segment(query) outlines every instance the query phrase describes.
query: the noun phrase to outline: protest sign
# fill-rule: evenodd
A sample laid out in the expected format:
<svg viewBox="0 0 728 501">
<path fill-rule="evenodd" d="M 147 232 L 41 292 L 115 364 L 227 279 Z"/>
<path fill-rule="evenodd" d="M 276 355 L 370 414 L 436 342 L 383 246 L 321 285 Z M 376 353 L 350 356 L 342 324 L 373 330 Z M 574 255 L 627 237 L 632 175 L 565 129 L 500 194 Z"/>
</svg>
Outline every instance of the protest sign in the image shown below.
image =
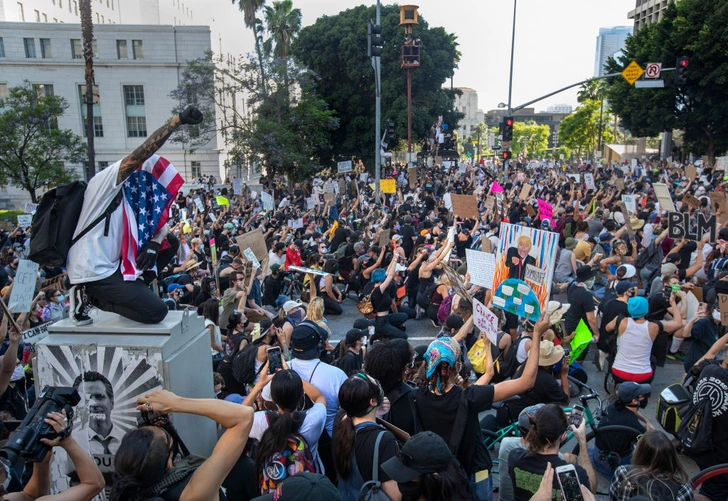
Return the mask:
<svg viewBox="0 0 728 501">
<path fill-rule="evenodd" d="M 567 174 L 567 178 L 568 177 L 574 181 L 575 183 L 579 183 L 581 178 L 580 179 L 580 174 Z"/>
<path fill-rule="evenodd" d="M 272 195 L 264 191 L 261 191 L 261 200 L 263 204 L 263 209 L 267 211 L 270 210 L 275 210 L 274 203 Z"/>
<path fill-rule="evenodd" d="M 721 157 L 716 157 L 716 170 L 719 170 L 726 171 L 728 166 L 728 156 L 723 156 Z"/>
<path fill-rule="evenodd" d="M 696 179 L 697 175 L 697 170 L 695 166 L 691 164 L 686 167 L 686 176 L 688 180 L 693 181 Z"/>
<path fill-rule="evenodd" d="M 256 269 L 260 268 L 260 263 L 251 248 L 246 248 L 243 252 L 244 255 L 247 260 L 248 261 L 252 263 L 254 269 Z"/>
<path fill-rule="evenodd" d="M 684 239 L 698 241 L 706 234 L 710 234 L 710 242 L 715 242 L 717 234 L 717 218 L 715 214 L 708 217 L 699 212 L 696 217 L 697 223 L 695 230 L 691 227 L 689 214 L 680 212 L 670 212 L 668 215 L 668 237 L 672 239 L 679 240 Z"/>
<path fill-rule="evenodd" d="M 29 202 L 25 204 L 24 208 L 24 212 L 27 213 L 34 215 L 37 209 L 38 205 L 38 204 L 33 203 Z"/>
<path fill-rule="evenodd" d="M 669 190 L 666 184 L 662 183 L 654 183 L 653 185 L 654 191 L 659 203 L 663 210 L 670 212 L 675 212 L 675 208 L 671 198 Z"/>
<path fill-rule="evenodd" d="M 66 275 L 59 275 L 53 278 L 44 280 L 41 285 L 41 291 L 46 292 L 52 290 L 66 291 L 65 281 Z"/>
<path fill-rule="evenodd" d="M 484 333 L 490 342 L 497 346 L 498 343 L 497 338 L 499 330 L 498 319 L 496 315 L 492 312 L 482 303 L 473 297 L 473 306 L 474 324 L 480 331 Z"/>
<path fill-rule="evenodd" d="M 195 198 L 194 201 L 199 211 L 200 212 L 204 212 L 205 208 L 200 198 Z"/>
<path fill-rule="evenodd" d="M 547 219 L 551 222 L 553 215 L 553 209 L 552 205 L 542 199 L 538 199 L 537 201 L 539 213 L 542 220 Z"/>
<path fill-rule="evenodd" d="M 700 207 L 701 203 L 701 201 L 693 196 L 693 195 L 689 193 L 685 193 L 683 196 L 683 200 L 686 204 L 692 208 L 696 208 Z"/>
<path fill-rule="evenodd" d="M 380 188 L 383 193 L 387 194 L 391 194 L 396 193 L 396 180 L 392 179 L 380 179 Z"/>
<path fill-rule="evenodd" d="M 724 227 L 728 222 L 728 203 L 726 202 L 725 193 L 720 192 L 711 192 L 709 194 L 711 202 L 711 209 L 714 214 L 720 213 L 718 215 L 719 221 Z"/>
<path fill-rule="evenodd" d="M 211 258 L 213 266 L 217 264 L 217 250 L 215 240 L 214 238 L 209 239 L 210 245 Z"/>
<path fill-rule="evenodd" d="M 382 246 L 386 245 L 390 242 L 391 229 L 383 229 L 380 234 L 379 239 L 379 245 Z"/>
<path fill-rule="evenodd" d="M 229 208 L 230 204 L 229 199 L 223 196 L 216 196 L 216 201 L 219 206 L 228 206 Z"/>
<path fill-rule="evenodd" d="M 234 195 L 242 195 L 242 191 L 241 180 L 237 178 L 233 178 L 233 191 Z"/>
<path fill-rule="evenodd" d="M 291 270 L 305 273 L 310 274 L 322 276 L 325 276 L 331 274 L 320 270 L 304 267 L 295 266 L 291 265 L 287 270 Z"/>
<path fill-rule="evenodd" d="M 529 217 L 533 218 L 534 217 L 537 215 L 536 210 L 530 205 L 532 204 L 527 204 L 526 207 L 526 211 Z"/>
<path fill-rule="evenodd" d="M 627 209 L 624 202 L 621 201 L 616 203 L 616 204 L 620 209 L 623 215 L 625 224 L 626 230 L 630 239 L 634 239 L 634 231 L 630 219 L 630 214 Z"/>
<path fill-rule="evenodd" d="M 337 163 L 337 169 L 338 173 L 346 173 L 351 172 L 353 167 L 352 165 L 352 161 L 350 160 L 346 160 L 348 161 L 341 161 Z"/>
<path fill-rule="evenodd" d="M 17 218 L 18 226 L 25 228 L 27 228 L 31 226 L 33 217 L 31 214 L 21 214 L 23 215 L 18 215 Z"/>
<path fill-rule="evenodd" d="M 452 210 L 453 214 L 461 218 L 476 219 L 478 218 L 478 200 L 476 196 L 472 195 L 462 195 L 452 194 L 450 195 L 452 206 Z"/>
<path fill-rule="evenodd" d="M 581 318 L 575 330 L 575 334 L 570 344 L 571 348 L 570 359 L 570 364 L 577 360 L 581 354 L 588 346 L 591 342 L 593 336 L 587 323 Z"/>
<path fill-rule="evenodd" d="M 336 198 L 336 194 L 332 192 L 333 193 L 324 193 L 324 202 L 329 204 L 330 205 L 334 202 Z"/>
<path fill-rule="evenodd" d="M 537 321 L 546 310 L 555 266 L 555 258 L 559 235 L 555 233 L 502 222 L 500 230 L 500 244 L 496 258 L 496 265 L 493 286 L 493 305 L 510 313 Z M 533 282 L 540 277 L 543 279 L 538 283 Z"/>
<path fill-rule="evenodd" d="M 417 167 L 412 167 L 408 169 L 408 175 L 409 185 L 410 189 L 414 189 L 416 187 L 418 179 L 417 178 Z"/>
<path fill-rule="evenodd" d="M 257 229 L 236 237 L 236 242 L 240 249 L 245 249 L 250 248 L 253 252 L 256 258 L 261 261 L 268 257 L 268 252 L 263 235 L 262 228 L 257 228 Z"/>
<path fill-rule="evenodd" d="M 452 205 L 451 194 L 449 193 L 445 193 L 445 195 L 443 197 L 444 204 L 447 209 L 450 210 L 452 209 Z"/>
<path fill-rule="evenodd" d="M 491 185 L 489 190 L 493 193 L 502 193 L 505 191 L 503 187 L 496 181 L 494 181 Z"/>
<path fill-rule="evenodd" d="M 728 326 L 728 294 L 718 294 L 719 302 L 719 308 L 721 316 L 721 326 Z"/>
<path fill-rule="evenodd" d="M 593 174 L 591 173 L 584 173 L 584 179 L 587 189 L 592 190 L 596 190 L 596 186 L 594 180 Z"/>
<path fill-rule="evenodd" d="M 466 249 L 467 269 L 470 275 L 470 279 L 471 283 L 484 287 L 492 290 L 495 270 L 495 255 L 489 252 L 483 252 L 470 249 Z M 484 241 L 490 242 L 490 239 L 484 239 Z"/>
<path fill-rule="evenodd" d="M 316 201 L 314 197 L 309 197 L 307 198 L 306 199 L 306 208 L 307 210 L 311 210 L 315 209 L 316 203 Z"/>
<path fill-rule="evenodd" d="M 634 195 L 622 195 L 621 198 L 629 214 L 635 213 L 636 209 L 636 200 Z"/>
<path fill-rule="evenodd" d="M 368 180 L 368 173 L 361 173 L 359 177 L 360 181 L 361 182 L 365 182 L 365 184 Z"/>
<path fill-rule="evenodd" d="M 624 190 L 625 188 L 624 183 L 624 179 L 622 178 L 616 178 L 615 182 L 617 190 Z"/>
<path fill-rule="evenodd" d="M 23 331 L 22 334 L 23 342 L 27 344 L 31 344 L 33 345 L 45 338 L 47 335 L 48 327 L 54 322 L 48 322 L 37 326 L 31 329 Z"/>
<path fill-rule="evenodd" d="M 13 313 L 23 313 L 30 312 L 31 305 L 35 295 L 35 289 L 38 278 L 38 264 L 28 260 L 20 259 L 17 268 L 8 306 Z"/>
<path fill-rule="evenodd" d="M 523 201 L 527 201 L 532 188 L 533 187 L 529 184 L 524 184 L 519 195 L 519 199 Z"/>
</svg>

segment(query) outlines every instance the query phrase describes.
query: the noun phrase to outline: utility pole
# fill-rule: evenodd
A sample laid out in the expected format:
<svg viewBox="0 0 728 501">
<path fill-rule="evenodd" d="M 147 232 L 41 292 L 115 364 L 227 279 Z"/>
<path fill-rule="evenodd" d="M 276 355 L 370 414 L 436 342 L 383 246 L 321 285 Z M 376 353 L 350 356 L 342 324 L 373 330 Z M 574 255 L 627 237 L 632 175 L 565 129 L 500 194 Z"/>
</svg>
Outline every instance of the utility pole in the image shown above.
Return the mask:
<svg viewBox="0 0 728 501">
<path fill-rule="evenodd" d="M 375 75 L 375 200 L 378 205 L 380 201 L 381 157 L 381 53 L 382 48 L 381 27 L 381 15 L 380 0 L 377 0 L 376 13 L 376 24 L 370 22 L 368 30 L 368 49 Z"/>
<path fill-rule="evenodd" d="M 514 9 L 512 31 L 512 37 L 510 61 L 509 85 L 508 96 L 508 106 L 507 117 L 513 117 L 512 100 L 512 93 L 513 73 L 514 59 L 515 37 L 516 24 L 517 4 L 517 0 L 514 0 Z M 503 180 L 504 186 L 508 181 L 508 175 L 510 159 L 504 159 L 504 167 Z M 502 146 L 507 150 L 510 150 L 510 143 Z"/>
</svg>

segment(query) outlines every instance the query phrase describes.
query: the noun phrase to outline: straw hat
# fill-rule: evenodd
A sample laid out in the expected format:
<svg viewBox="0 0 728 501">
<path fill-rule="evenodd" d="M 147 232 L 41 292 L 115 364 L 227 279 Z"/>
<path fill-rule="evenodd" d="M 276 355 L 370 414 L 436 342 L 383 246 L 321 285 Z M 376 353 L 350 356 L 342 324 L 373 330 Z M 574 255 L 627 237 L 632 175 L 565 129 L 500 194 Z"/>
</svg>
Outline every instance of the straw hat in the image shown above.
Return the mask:
<svg viewBox="0 0 728 501">
<path fill-rule="evenodd" d="M 564 357 L 564 349 L 560 346 L 556 346 L 551 341 L 543 340 L 540 343 L 539 362 L 539 366 L 545 367 L 553 365 L 559 362 Z"/>
</svg>

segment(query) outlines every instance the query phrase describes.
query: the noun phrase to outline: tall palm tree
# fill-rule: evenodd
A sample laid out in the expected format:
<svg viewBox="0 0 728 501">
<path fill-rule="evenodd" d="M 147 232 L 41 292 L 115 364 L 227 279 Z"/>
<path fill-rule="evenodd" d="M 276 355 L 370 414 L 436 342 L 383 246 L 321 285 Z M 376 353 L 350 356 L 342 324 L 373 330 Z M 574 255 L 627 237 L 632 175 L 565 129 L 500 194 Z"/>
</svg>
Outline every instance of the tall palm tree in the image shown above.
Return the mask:
<svg viewBox="0 0 728 501">
<path fill-rule="evenodd" d="M 258 60 L 261 73 L 261 88 L 264 95 L 267 94 L 265 72 L 263 60 L 263 42 L 261 32 L 261 21 L 256 17 L 257 11 L 263 7 L 265 0 L 232 0 L 232 3 L 238 5 L 239 9 L 244 15 L 244 22 L 246 27 L 253 30 L 255 41 L 255 49 Z"/>
<path fill-rule="evenodd" d="M 283 58 L 287 58 L 292 40 L 297 35 L 301 28 L 301 22 L 302 14 L 299 8 L 294 9 L 292 0 L 273 1 L 273 6 L 265 6 L 265 19 L 267 28 L 271 35 L 271 39 L 274 44 L 273 53 L 276 57 Z"/>
<path fill-rule="evenodd" d="M 93 115 L 93 103 L 94 99 L 93 92 L 94 86 L 93 51 L 93 26 L 91 6 L 91 0 L 81 0 L 79 1 L 83 46 L 83 55 L 85 62 L 85 74 L 86 90 L 84 98 L 86 103 L 86 129 L 88 152 L 86 172 L 86 179 L 90 180 L 95 174 L 94 124 Z"/>
</svg>

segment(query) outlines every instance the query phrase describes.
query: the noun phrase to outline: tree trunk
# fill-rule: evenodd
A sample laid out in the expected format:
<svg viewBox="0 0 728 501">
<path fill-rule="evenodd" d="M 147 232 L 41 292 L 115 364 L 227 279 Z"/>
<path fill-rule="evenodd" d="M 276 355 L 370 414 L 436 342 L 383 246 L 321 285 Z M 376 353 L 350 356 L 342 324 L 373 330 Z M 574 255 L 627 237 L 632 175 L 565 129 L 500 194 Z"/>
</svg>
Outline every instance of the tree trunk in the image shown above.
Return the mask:
<svg viewBox="0 0 728 501">
<path fill-rule="evenodd" d="M 32 204 L 33 203 L 38 203 L 38 199 L 36 194 L 36 190 L 32 187 L 27 189 L 31 197 Z"/>
<path fill-rule="evenodd" d="M 87 138 L 88 157 L 87 160 L 88 164 L 86 170 L 86 181 L 90 180 L 95 174 L 94 124 L 93 114 L 94 104 L 94 84 L 93 53 L 93 28 L 91 4 L 91 0 L 80 0 L 81 23 L 83 42 L 83 52 L 85 63 L 85 73 L 86 91 L 84 96 L 86 107 L 86 121 L 85 125 Z"/>
</svg>

